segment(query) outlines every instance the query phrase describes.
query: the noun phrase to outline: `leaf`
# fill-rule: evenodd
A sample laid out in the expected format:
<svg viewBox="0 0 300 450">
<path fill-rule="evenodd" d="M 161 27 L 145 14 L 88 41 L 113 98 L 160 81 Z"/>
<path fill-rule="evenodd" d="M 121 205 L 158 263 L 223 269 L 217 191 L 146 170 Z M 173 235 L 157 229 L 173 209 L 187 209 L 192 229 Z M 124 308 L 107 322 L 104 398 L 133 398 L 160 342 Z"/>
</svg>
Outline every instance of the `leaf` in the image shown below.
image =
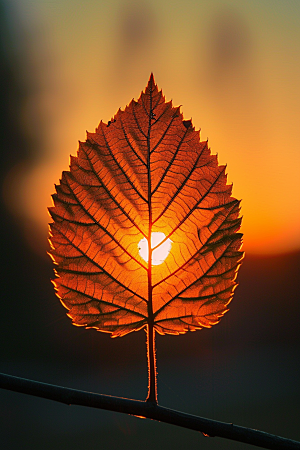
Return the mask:
<svg viewBox="0 0 300 450">
<path fill-rule="evenodd" d="M 242 259 L 239 212 L 241 203 L 231 196 L 232 186 L 226 184 L 225 166 L 218 166 L 217 156 L 211 154 L 206 142 L 200 142 L 199 132 L 194 130 L 191 120 L 184 120 L 179 109 L 172 106 L 158 89 L 151 74 L 147 87 L 136 103 L 133 99 L 124 111 L 120 110 L 108 124 L 101 122 L 94 133 L 88 133 L 86 142 L 80 143 L 77 157 L 71 157 L 70 170 L 64 172 L 53 196 L 54 207 L 49 208 L 52 219 L 50 240 L 52 248 L 51 254 L 56 265 L 56 278 L 54 282 L 58 295 L 74 324 L 111 333 L 115 337 L 140 329 L 151 323 L 159 334 L 180 334 L 216 324 L 228 309 L 234 291 L 236 274 Z M 155 261 L 155 253 L 167 241 L 172 248 L 164 261 Z M 166 236 L 162 242 L 151 247 L 150 236 L 160 231 Z M 139 255 L 143 238 L 149 254 L 149 264 Z"/>
</svg>

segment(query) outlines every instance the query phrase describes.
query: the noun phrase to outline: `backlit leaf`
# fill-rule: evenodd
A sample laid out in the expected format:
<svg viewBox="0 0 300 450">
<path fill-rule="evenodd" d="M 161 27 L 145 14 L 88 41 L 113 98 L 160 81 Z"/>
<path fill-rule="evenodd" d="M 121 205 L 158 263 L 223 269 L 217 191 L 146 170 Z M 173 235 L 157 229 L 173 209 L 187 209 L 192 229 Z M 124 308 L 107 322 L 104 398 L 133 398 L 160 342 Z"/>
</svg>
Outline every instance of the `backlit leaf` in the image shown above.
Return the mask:
<svg viewBox="0 0 300 450">
<path fill-rule="evenodd" d="M 147 87 L 136 103 L 133 99 L 124 111 L 120 110 L 108 124 L 101 122 L 95 133 L 88 133 L 86 142 L 80 143 L 77 157 L 71 157 L 70 171 L 64 172 L 53 196 L 54 206 L 49 209 L 53 220 L 51 226 L 51 254 L 56 264 L 55 286 L 58 295 L 75 325 L 95 328 L 119 336 L 144 327 L 151 322 L 159 333 L 177 334 L 215 325 L 228 309 L 234 291 L 236 274 L 242 259 L 239 210 L 239 201 L 231 197 L 232 186 L 226 184 L 225 166 L 219 166 L 215 155 L 211 155 L 207 142 L 201 142 L 190 120 L 184 120 L 179 109 L 172 106 L 158 89 L 151 74 Z M 155 251 L 148 248 L 151 234 L 165 238 Z M 170 250 L 165 259 L 155 256 L 165 242 Z M 150 255 L 151 262 L 141 255 L 143 244 Z"/>
</svg>

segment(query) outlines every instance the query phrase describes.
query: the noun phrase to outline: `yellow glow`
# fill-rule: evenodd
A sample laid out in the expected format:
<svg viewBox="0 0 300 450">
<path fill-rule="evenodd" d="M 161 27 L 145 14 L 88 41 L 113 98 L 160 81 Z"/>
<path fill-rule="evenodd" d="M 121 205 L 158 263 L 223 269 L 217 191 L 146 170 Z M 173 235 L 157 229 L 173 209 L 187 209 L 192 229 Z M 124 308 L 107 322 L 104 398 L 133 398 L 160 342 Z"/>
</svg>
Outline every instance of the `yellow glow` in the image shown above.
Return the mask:
<svg viewBox="0 0 300 450">
<path fill-rule="evenodd" d="M 172 242 L 169 238 L 153 251 L 152 256 L 152 265 L 159 265 L 163 262 L 170 252 Z M 144 261 L 148 262 L 148 242 L 146 238 L 144 238 L 139 241 L 138 247 L 140 256 L 144 259 Z M 160 244 L 166 237 L 164 233 L 160 232 L 151 232 L 151 248 L 153 248 Z"/>
<path fill-rule="evenodd" d="M 31 248 L 45 256 L 48 215 L 47 210 L 53 190 L 53 183 L 57 183 L 63 170 L 69 170 L 69 154 L 76 155 L 78 140 L 86 141 L 85 129 L 93 132 L 101 119 L 107 123 L 119 108 L 124 108 L 133 97 L 137 100 L 152 71 L 167 100 L 173 99 L 173 106 L 181 105 L 185 120 L 191 117 L 196 130 L 201 129 L 201 140 L 209 139 L 209 146 L 214 154 L 218 152 L 220 164 L 228 164 L 228 183 L 233 182 L 233 197 L 242 200 L 244 250 L 249 254 L 274 254 L 300 250 L 300 188 L 299 115 L 300 37 L 300 2 L 293 2 L 293 7 L 286 7 L 286 2 L 276 2 L 273 13 L 269 14 L 269 2 L 243 2 L 239 0 L 203 2 L 190 2 L 190 8 L 184 8 L 181 2 L 154 0 L 150 2 L 136 0 L 103 2 L 88 0 L 74 4 L 72 0 L 57 2 L 24 0 L 14 3 L 25 28 L 32 19 L 30 48 L 34 58 L 25 58 L 28 65 L 25 71 L 31 71 L 33 86 L 38 87 L 26 97 L 21 109 L 21 127 L 30 147 L 31 159 L 21 158 L 20 164 L 7 173 L 0 196 L 4 195 L 6 206 L 15 216 Z M 56 61 L 44 70 L 44 60 L 53 57 Z M 199 28 L 199 16 L 206 17 L 205 26 Z M 181 34 L 173 24 L 180 23 Z M 138 23 L 139 27 L 132 27 L 131 23 Z M 178 53 L 182 62 L 178 66 Z M 26 76 L 21 82 L 27 84 Z M 99 17 L 103 18 L 99 28 Z"/>
</svg>

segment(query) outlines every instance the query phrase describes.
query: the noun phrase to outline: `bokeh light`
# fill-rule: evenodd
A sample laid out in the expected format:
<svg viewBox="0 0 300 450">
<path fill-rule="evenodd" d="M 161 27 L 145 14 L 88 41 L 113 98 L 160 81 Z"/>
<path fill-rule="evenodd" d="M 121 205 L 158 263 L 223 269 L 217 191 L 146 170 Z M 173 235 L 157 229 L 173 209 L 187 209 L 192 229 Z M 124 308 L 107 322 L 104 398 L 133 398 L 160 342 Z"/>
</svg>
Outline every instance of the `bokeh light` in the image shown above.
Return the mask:
<svg viewBox="0 0 300 450">
<path fill-rule="evenodd" d="M 247 2 L 214 0 L 210 2 L 141 0 L 100 2 L 88 0 L 84 3 L 68 0 L 60 1 L 14 0 L 11 4 L 21 23 L 30 28 L 23 55 L 31 69 L 27 75 L 31 88 L 22 112 L 22 123 L 35 148 L 29 163 L 19 163 L 7 174 L 3 192 L 6 204 L 23 223 L 28 224 L 35 237 L 34 241 L 45 242 L 48 222 L 47 207 L 51 204 L 50 197 L 62 171 L 68 169 L 69 155 L 76 154 L 78 140 L 85 140 L 85 130 L 93 131 L 101 120 L 108 121 L 120 107 L 124 108 L 133 97 L 137 98 L 146 84 L 151 71 L 168 100 L 173 99 L 174 106 L 181 104 L 185 119 L 192 118 L 194 126 L 201 131 L 202 140 L 208 138 L 212 153 L 218 153 L 220 163 L 228 165 L 228 181 L 233 183 L 233 196 L 242 200 L 244 248 L 248 253 L 272 254 L 300 249 L 300 156 L 298 138 L 299 111 L 300 39 L 300 2 L 260 1 Z"/>
<path fill-rule="evenodd" d="M 47 254 L 48 216 L 47 207 L 51 205 L 51 196 L 63 170 L 68 170 L 70 153 L 75 156 L 79 140 L 86 140 L 85 130 L 93 131 L 101 119 L 108 122 L 119 107 L 123 107 L 144 88 L 151 71 L 167 99 L 180 106 L 186 120 L 191 119 L 222 164 L 227 164 L 228 182 L 233 182 L 233 196 L 242 200 L 245 260 L 238 276 L 238 285 L 228 313 L 216 327 L 178 336 L 157 336 L 157 351 L 159 403 L 173 409 L 257 429 L 299 440 L 300 393 L 299 380 L 300 336 L 299 319 L 300 210 L 299 144 L 300 0 L 210 0 L 150 0 L 0 0 L 1 107 L 0 157 L 1 273 L 2 277 L 1 372 L 92 392 L 144 400 L 147 392 L 147 370 L 145 348 L 145 334 L 142 330 L 112 341 L 108 334 L 74 327 L 54 293 L 52 264 Z M 98 448 L 130 450 L 137 448 L 163 450 L 201 447 L 205 450 L 244 450 L 244 444 L 205 438 L 199 433 L 111 412 L 75 407 L 0 390 L 0 408 L 3 412 L 0 423 L 1 444 L 4 449 L 40 450 Z M 175 238 L 168 259 L 152 271 L 160 275 L 177 253 Z M 132 245 L 137 253 L 139 236 Z"/>
</svg>

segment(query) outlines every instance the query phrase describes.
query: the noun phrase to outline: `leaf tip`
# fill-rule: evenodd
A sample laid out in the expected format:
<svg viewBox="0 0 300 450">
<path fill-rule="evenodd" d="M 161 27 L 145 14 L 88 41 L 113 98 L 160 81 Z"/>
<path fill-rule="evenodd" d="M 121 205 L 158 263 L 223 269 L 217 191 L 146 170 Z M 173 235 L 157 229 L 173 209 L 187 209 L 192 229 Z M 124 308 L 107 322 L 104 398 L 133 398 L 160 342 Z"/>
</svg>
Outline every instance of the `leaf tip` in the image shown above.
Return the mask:
<svg viewBox="0 0 300 450">
<path fill-rule="evenodd" d="M 153 72 L 151 72 L 148 83 L 147 88 L 148 88 L 152 90 L 153 90 L 153 89 L 156 85 L 154 77 Z"/>
</svg>

